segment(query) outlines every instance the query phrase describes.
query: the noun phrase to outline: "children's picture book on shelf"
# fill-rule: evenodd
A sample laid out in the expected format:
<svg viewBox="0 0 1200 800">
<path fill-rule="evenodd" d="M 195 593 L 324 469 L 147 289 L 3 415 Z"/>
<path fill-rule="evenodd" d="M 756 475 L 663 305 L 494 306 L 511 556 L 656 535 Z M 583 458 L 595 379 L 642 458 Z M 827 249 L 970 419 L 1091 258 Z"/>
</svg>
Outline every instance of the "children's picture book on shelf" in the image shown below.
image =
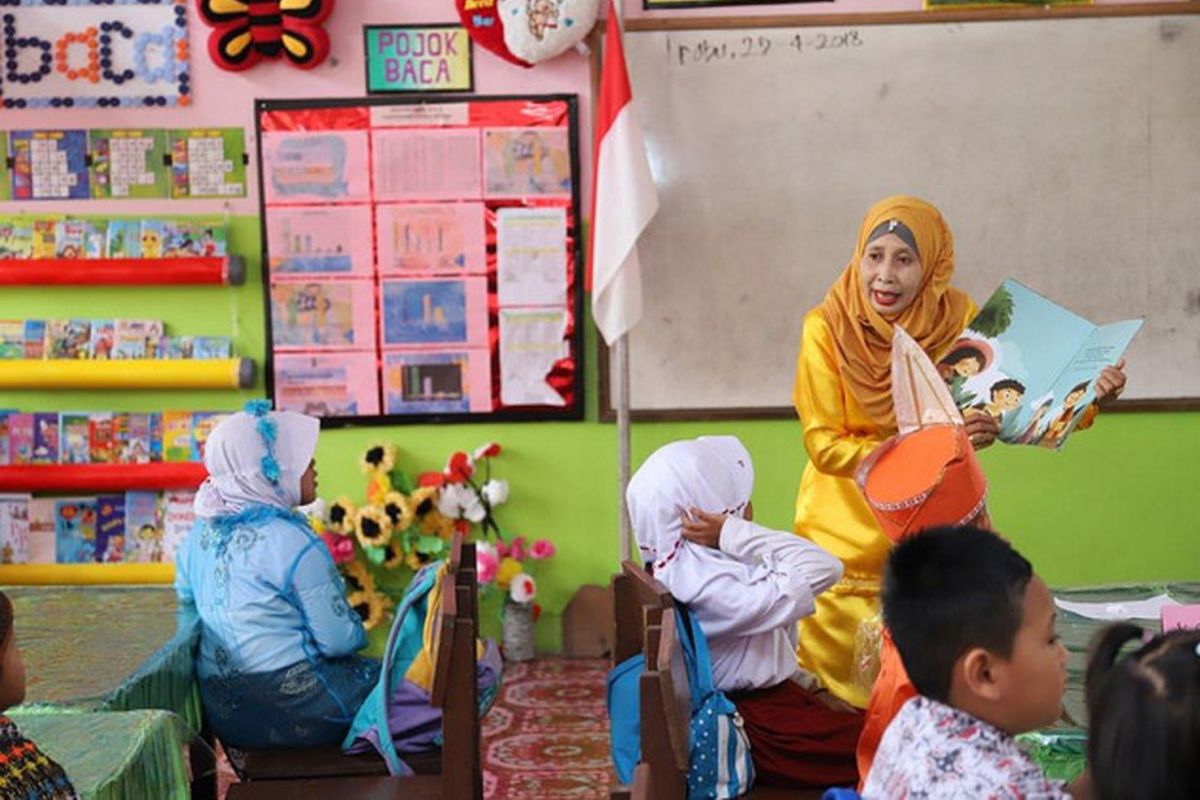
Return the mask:
<svg viewBox="0 0 1200 800">
<path fill-rule="evenodd" d="M 124 553 L 126 537 L 126 515 L 124 494 L 97 496 L 97 530 L 94 551 L 94 561 L 98 563 L 121 563 L 124 559 Z"/>
<path fill-rule="evenodd" d="M 114 454 L 118 463 L 139 464 L 158 462 L 162 460 L 162 426 L 161 415 L 155 412 L 143 413 L 118 413 L 114 418 Z"/>
<path fill-rule="evenodd" d="M 173 562 L 177 551 L 191 531 L 196 521 L 194 507 L 195 491 L 170 490 L 163 493 L 162 502 L 163 532 L 161 560 L 168 563 Z"/>
<path fill-rule="evenodd" d="M 158 341 L 163 337 L 163 324 L 161 320 L 146 320 L 120 319 L 115 322 L 115 333 L 116 339 L 113 356 L 117 359 L 143 359 L 153 357 Z"/>
<path fill-rule="evenodd" d="M 33 228 L 31 224 L 18 220 L 9 219 L 0 221 L 0 259 L 27 259 L 33 256 Z"/>
<path fill-rule="evenodd" d="M 28 549 L 29 541 L 29 505 L 32 498 L 29 494 L 0 494 L 0 564 L 9 564 L 26 563 L 29 559 Z"/>
<path fill-rule="evenodd" d="M 999 420 L 1001 441 L 1060 450 L 1095 398 L 1095 383 L 1103 368 L 1117 363 L 1142 325 L 1142 319 L 1126 320 L 1098 326 L 1064 308 L 1017 281 L 1008 279 L 998 288 L 937 366 L 959 409 L 983 411 Z"/>
<path fill-rule="evenodd" d="M 111 320 L 92 320 L 87 357 L 94 359 L 108 359 L 112 357 L 116 341 L 115 322 Z"/>
<path fill-rule="evenodd" d="M 56 562 L 56 499 L 48 497 L 32 497 L 29 502 L 29 529 L 27 559 L 29 563 L 51 564 Z"/>
<path fill-rule="evenodd" d="M 193 427 L 194 414 L 190 411 L 167 410 L 162 413 L 163 446 L 163 460 L 167 462 L 186 462 L 192 460 L 193 442 Z"/>
<path fill-rule="evenodd" d="M 90 416 L 88 412 L 62 412 L 59 418 L 61 442 L 59 458 L 59 463 L 66 464 L 86 464 L 91 463 L 90 441 Z"/>
<path fill-rule="evenodd" d="M 93 563 L 96 543 L 97 505 L 95 497 L 58 499 L 55 503 L 55 521 L 57 562 L 66 564 Z"/>
<path fill-rule="evenodd" d="M 39 412 L 33 414 L 33 435 L 32 464 L 50 464 L 57 463 L 59 459 L 60 447 L 59 414 L 55 412 Z"/>
<path fill-rule="evenodd" d="M 126 562 L 149 563 L 161 563 L 163 559 L 163 529 L 159 493 L 147 491 L 127 491 L 124 498 L 126 535 L 124 557 Z"/>
<path fill-rule="evenodd" d="M 25 330 L 25 320 L 0 320 L 0 360 L 25 359 L 25 346 L 24 342 Z"/>
<path fill-rule="evenodd" d="M 34 436 L 35 422 L 33 413 L 18 413 L 7 414 L 9 438 L 9 463 L 15 465 L 25 465 L 34 463 Z"/>
<path fill-rule="evenodd" d="M 47 320 L 46 337 L 48 358 L 69 360 L 86 358 L 91 341 L 91 320 L 81 319 L 59 320 Z"/>
</svg>

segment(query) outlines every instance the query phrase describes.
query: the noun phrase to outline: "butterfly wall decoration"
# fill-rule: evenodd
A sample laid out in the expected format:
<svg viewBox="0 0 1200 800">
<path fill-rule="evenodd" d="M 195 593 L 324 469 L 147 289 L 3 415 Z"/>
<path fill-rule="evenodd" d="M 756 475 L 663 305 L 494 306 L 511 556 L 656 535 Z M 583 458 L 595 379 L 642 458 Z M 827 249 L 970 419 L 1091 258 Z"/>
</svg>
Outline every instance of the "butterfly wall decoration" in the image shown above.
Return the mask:
<svg viewBox="0 0 1200 800">
<path fill-rule="evenodd" d="M 222 69 L 233 71 L 246 70 L 265 60 L 284 59 L 299 69 L 310 69 L 323 62 L 329 52 L 330 43 L 328 35 L 322 26 L 332 11 L 335 0 L 196 0 L 202 20 L 213 28 L 209 38 L 208 47 L 211 58 Z"/>
</svg>

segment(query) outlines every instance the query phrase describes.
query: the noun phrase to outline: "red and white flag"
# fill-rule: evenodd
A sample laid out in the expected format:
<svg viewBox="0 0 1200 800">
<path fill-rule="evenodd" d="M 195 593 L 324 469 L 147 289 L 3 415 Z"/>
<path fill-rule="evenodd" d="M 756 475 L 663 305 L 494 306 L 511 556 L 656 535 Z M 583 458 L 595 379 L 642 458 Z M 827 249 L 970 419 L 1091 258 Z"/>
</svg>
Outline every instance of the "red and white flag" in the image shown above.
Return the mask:
<svg viewBox="0 0 1200 800">
<path fill-rule="evenodd" d="M 630 84 L 624 57 L 619 21 L 613 0 L 608 0 L 607 21 L 595 128 L 593 205 L 588 287 L 592 294 L 592 311 L 595 322 L 606 342 L 611 344 L 631 329 L 640 319 L 642 308 L 641 276 L 636 241 L 658 209 L 658 198 L 649 167 L 641 128 L 634 114 Z"/>
</svg>

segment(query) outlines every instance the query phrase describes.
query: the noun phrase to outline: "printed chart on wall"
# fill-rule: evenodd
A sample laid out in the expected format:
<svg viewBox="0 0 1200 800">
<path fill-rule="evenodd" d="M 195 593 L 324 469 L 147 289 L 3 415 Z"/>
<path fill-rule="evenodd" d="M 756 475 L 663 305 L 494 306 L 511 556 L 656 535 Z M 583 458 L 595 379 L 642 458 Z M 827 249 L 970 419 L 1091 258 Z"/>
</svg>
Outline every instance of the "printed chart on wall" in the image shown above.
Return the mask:
<svg viewBox="0 0 1200 800">
<path fill-rule="evenodd" d="M 581 419 L 583 402 L 579 213 L 577 101 L 574 95 L 258 102 L 257 118 L 270 350 L 268 385 L 277 407 L 321 416 L 327 425 L 456 420 Z"/>
</svg>

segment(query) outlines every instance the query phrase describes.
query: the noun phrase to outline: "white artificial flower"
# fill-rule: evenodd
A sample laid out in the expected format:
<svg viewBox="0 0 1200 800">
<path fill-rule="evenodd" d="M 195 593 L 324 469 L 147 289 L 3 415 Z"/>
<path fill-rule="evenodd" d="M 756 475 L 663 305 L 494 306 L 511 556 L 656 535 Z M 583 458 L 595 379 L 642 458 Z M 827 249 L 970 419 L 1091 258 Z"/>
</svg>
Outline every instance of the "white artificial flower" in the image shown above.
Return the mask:
<svg viewBox="0 0 1200 800">
<path fill-rule="evenodd" d="M 510 590 L 510 596 L 513 601 L 519 603 L 526 603 L 532 601 L 536 594 L 536 583 L 532 577 L 526 573 L 520 573 L 512 580 Z"/>
<path fill-rule="evenodd" d="M 477 495 L 472 491 L 468 490 L 468 496 L 462 507 L 462 517 L 473 523 L 479 523 L 483 521 L 487 515 L 487 511 L 483 503 Z"/>
<path fill-rule="evenodd" d="M 304 516 L 311 519 L 315 519 L 324 522 L 328 522 L 328 508 L 326 503 L 322 498 L 318 498 L 309 504 L 296 507 L 297 511 Z"/>
<path fill-rule="evenodd" d="M 488 481 L 483 485 L 482 490 L 483 497 L 490 506 L 495 507 L 506 502 L 509 496 L 509 483 L 505 480 L 493 479 Z"/>
<path fill-rule="evenodd" d="M 441 487 L 438 498 L 438 509 L 441 514 L 452 519 L 460 518 L 462 510 L 474 496 L 474 492 L 465 485 L 451 483 Z"/>
</svg>

